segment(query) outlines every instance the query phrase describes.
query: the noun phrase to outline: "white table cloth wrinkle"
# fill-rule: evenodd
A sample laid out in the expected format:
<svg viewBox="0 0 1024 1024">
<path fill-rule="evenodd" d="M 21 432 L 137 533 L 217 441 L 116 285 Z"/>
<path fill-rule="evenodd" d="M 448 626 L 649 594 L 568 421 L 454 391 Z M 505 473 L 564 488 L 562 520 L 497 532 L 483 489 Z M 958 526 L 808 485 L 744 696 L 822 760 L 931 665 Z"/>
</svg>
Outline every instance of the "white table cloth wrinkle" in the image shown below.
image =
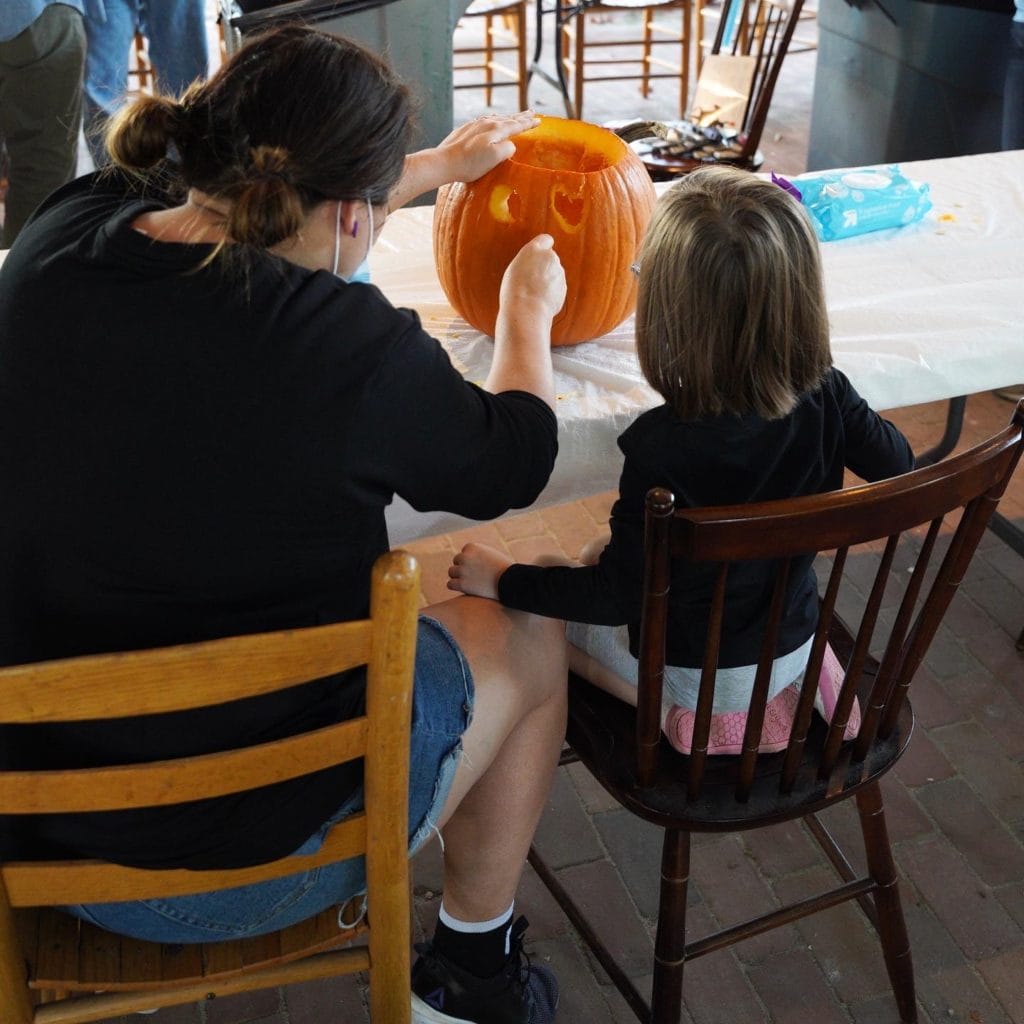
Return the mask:
<svg viewBox="0 0 1024 1024">
<path fill-rule="evenodd" d="M 821 244 L 834 360 L 873 407 L 883 411 L 1024 382 L 1024 150 L 902 163 L 905 175 L 930 186 L 933 208 L 919 224 Z M 552 480 L 533 507 L 540 508 L 616 487 L 622 462 L 615 439 L 638 414 L 660 402 L 660 398 L 643 380 L 635 357 L 632 317 L 611 333 L 594 341 L 553 350 L 560 450 Z M 417 309 L 426 330 L 443 344 L 459 371 L 469 380 L 483 382 L 491 364 L 492 342 L 455 315 L 441 290 L 433 261 L 431 207 L 396 210 L 371 255 L 371 278 L 395 305 Z M 393 543 L 473 525 L 468 520 L 445 513 L 419 513 L 397 498 L 387 515 Z"/>
</svg>

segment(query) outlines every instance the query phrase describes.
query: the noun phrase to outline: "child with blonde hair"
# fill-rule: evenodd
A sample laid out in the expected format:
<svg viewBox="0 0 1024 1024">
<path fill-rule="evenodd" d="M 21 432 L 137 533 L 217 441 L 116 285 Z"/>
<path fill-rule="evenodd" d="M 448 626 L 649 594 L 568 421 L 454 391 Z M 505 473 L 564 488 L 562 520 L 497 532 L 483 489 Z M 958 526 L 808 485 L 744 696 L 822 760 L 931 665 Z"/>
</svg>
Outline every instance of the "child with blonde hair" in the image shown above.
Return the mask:
<svg viewBox="0 0 1024 1024">
<path fill-rule="evenodd" d="M 627 702 L 636 704 L 637 646 L 642 598 L 644 499 L 651 486 L 668 487 L 680 507 L 701 507 L 782 499 L 841 488 L 846 468 L 870 482 L 912 470 L 915 457 L 902 433 L 872 410 L 832 362 L 818 242 L 802 206 L 783 189 L 748 172 L 716 166 L 688 174 L 660 199 L 638 258 L 637 354 L 644 377 L 666 401 L 638 417 L 618 440 L 625 459 L 608 535 L 589 547 L 575 565 L 515 565 L 506 554 L 479 544 L 466 544 L 449 569 L 449 589 L 499 600 L 507 606 L 567 620 L 571 668 Z M 716 684 L 710 753 L 734 753 L 739 749 L 771 594 L 770 569 L 764 563 L 747 562 L 731 570 Z M 664 731 L 675 748 L 689 752 L 714 568 L 676 564 L 671 584 L 666 654 Z M 818 614 L 817 582 L 809 553 L 791 572 L 760 748 L 778 749 L 785 745 Z M 838 663 L 829 649 L 822 670 L 816 707 L 830 721 L 837 694 Z M 848 724 L 848 738 L 860 727 L 856 708 Z"/>
</svg>

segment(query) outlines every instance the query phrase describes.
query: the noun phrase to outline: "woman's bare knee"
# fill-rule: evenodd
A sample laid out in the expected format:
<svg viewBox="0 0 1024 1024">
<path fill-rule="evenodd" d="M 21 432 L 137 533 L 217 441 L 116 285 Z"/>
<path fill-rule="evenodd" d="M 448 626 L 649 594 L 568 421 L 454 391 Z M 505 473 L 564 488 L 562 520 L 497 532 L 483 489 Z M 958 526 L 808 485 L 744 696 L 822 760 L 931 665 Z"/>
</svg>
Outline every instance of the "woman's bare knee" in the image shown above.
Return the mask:
<svg viewBox="0 0 1024 1024">
<path fill-rule="evenodd" d="M 523 702 L 525 710 L 547 699 L 560 688 L 564 688 L 568 667 L 564 622 L 506 608 L 490 600 L 464 596 L 428 607 L 422 612 L 441 621 L 452 634 L 469 665 L 478 689 L 496 687 L 502 690 L 511 689 L 516 699 Z"/>
</svg>

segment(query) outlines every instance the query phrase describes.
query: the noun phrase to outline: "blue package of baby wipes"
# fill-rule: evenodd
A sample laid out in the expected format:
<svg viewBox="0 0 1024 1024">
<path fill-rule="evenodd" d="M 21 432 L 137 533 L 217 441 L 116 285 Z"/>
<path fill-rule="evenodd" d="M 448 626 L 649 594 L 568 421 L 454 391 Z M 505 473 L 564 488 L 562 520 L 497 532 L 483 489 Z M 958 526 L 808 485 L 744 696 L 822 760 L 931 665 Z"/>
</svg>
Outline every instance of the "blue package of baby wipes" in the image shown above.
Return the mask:
<svg viewBox="0 0 1024 1024">
<path fill-rule="evenodd" d="M 802 202 L 809 212 L 819 238 L 823 241 L 839 239 L 887 228 L 904 226 L 921 220 L 932 205 L 927 184 L 913 182 L 904 176 L 897 165 L 822 172 L 795 178 L 791 183 L 800 193 Z"/>
</svg>

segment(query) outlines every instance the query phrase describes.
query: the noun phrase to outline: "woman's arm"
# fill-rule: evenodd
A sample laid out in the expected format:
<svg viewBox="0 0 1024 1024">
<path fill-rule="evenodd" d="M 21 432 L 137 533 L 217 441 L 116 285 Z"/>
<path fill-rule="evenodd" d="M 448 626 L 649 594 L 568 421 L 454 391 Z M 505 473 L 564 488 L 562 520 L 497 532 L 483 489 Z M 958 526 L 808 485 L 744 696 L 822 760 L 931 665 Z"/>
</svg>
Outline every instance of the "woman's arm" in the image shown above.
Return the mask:
<svg viewBox="0 0 1024 1024">
<path fill-rule="evenodd" d="M 390 213 L 418 196 L 451 182 L 476 180 L 515 152 L 515 146 L 510 137 L 536 126 L 540 120 L 531 110 L 507 116 L 485 115 L 456 128 L 436 147 L 415 152 L 406 157 L 403 175 L 389 197 L 388 208 Z"/>
<path fill-rule="evenodd" d="M 527 243 L 507 268 L 502 281 L 493 362 L 484 386 L 488 392 L 524 391 L 537 396 L 554 409 L 554 388 L 550 352 L 551 323 L 565 300 L 565 276 L 550 236 L 540 235 Z M 516 152 L 510 137 L 534 127 L 540 120 L 531 110 L 508 116 L 483 116 L 458 127 L 436 147 L 407 156 L 403 177 L 390 196 L 389 209 L 393 210 L 417 196 L 449 182 L 476 180 Z"/>
<path fill-rule="evenodd" d="M 505 391 L 526 391 L 542 399 L 553 411 L 555 406 L 553 374 L 550 346 L 552 321 L 565 302 L 566 284 L 564 270 L 553 248 L 553 238 L 542 233 L 523 247 L 506 269 L 501 284 L 493 360 L 483 389 L 495 394 Z"/>
</svg>

